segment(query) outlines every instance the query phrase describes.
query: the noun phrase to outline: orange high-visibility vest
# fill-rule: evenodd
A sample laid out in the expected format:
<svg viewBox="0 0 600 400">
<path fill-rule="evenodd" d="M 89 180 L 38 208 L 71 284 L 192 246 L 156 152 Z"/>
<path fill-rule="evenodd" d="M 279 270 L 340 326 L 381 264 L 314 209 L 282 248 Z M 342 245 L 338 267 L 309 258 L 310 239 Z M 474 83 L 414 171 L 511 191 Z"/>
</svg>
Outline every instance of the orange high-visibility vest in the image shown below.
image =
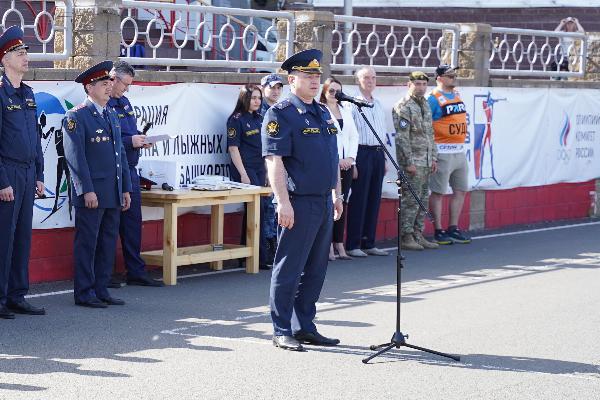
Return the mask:
<svg viewBox="0 0 600 400">
<path fill-rule="evenodd" d="M 435 88 L 431 94 L 435 97 L 442 111 L 442 115 L 440 119 L 433 121 L 434 137 L 435 144 L 464 144 L 466 138 L 467 132 L 466 109 L 465 105 L 458 95 L 455 95 L 453 99 L 446 98 L 442 92 Z"/>
</svg>

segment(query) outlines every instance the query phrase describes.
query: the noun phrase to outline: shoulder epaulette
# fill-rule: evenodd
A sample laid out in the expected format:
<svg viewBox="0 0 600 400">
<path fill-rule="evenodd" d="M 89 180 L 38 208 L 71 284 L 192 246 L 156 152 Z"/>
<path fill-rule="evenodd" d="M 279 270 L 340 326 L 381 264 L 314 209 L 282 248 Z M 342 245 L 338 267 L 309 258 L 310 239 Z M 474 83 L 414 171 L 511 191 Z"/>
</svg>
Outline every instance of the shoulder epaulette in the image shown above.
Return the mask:
<svg viewBox="0 0 600 400">
<path fill-rule="evenodd" d="M 288 107 L 292 105 L 291 101 L 289 99 L 285 99 L 280 102 L 276 104 L 275 105 L 274 107 L 281 110 Z"/>
</svg>

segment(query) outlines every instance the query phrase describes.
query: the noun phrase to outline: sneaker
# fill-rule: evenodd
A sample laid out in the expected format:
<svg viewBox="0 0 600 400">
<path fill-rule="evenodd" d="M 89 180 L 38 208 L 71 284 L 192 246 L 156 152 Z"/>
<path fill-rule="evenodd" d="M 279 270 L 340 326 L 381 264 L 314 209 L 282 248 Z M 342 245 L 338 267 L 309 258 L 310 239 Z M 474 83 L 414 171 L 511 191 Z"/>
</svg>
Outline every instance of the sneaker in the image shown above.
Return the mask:
<svg viewBox="0 0 600 400">
<path fill-rule="evenodd" d="M 447 232 L 448 237 L 454 242 L 456 243 L 467 244 L 471 243 L 471 238 L 468 236 L 462 233 L 459 229 L 455 228 L 453 229 L 449 229 Z"/>
<path fill-rule="evenodd" d="M 424 246 L 423 246 L 416 241 L 412 234 L 409 233 L 402 236 L 401 244 L 401 248 L 407 250 L 413 250 L 420 251 L 424 250 Z"/>
<path fill-rule="evenodd" d="M 454 243 L 446 231 L 442 230 L 436 230 L 434 237 L 435 242 L 440 245 L 450 245 Z"/>
<path fill-rule="evenodd" d="M 425 249 L 435 249 L 439 248 L 439 245 L 426 239 L 421 232 L 415 232 L 412 236 L 414 237 L 414 241 Z"/>
<path fill-rule="evenodd" d="M 372 247 L 374 248 L 366 249 L 365 248 L 364 253 L 368 254 L 366 255 L 381 256 L 387 256 L 390 254 L 376 247 Z"/>
<path fill-rule="evenodd" d="M 352 257 L 367 257 L 368 255 L 360 249 L 354 249 L 352 250 L 347 250 L 347 254 Z"/>
</svg>

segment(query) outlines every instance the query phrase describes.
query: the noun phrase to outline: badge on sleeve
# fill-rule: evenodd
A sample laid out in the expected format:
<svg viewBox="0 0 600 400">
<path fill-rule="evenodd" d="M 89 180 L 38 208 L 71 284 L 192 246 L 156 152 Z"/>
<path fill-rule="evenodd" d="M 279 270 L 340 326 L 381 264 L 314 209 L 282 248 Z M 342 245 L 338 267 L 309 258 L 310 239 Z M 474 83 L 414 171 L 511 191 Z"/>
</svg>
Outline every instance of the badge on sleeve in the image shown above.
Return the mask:
<svg viewBox="0 0 600 400">
<path fill-rule="evenodd" d="M 399 122 L 399 125 L 401 129 L 407 129 L 407 128 L 409 125 L 409 121 L 407 119 L 403 118 L 401 118 Z"/>
<path fill-rule="evenodd" d="M 237 134 L 236 129 L 232 127 L 228 128 L 228 137 L 231 138 L 235 138 Z"/>
<path fill-rule="evenodd" d="M 267 134 L 271 136 L 276 136 L 279 132 L 279 126 L 278 122 L 274 121 L 270 121 L 266 126 Z"/>
<path fill-rule="evenodd" d="M 73 119 L 68 119 L 67 124 L 67 129 L 69 132 L 73 132 L 75 130 L 76 126 L 76 121 Z"/>
</svg>

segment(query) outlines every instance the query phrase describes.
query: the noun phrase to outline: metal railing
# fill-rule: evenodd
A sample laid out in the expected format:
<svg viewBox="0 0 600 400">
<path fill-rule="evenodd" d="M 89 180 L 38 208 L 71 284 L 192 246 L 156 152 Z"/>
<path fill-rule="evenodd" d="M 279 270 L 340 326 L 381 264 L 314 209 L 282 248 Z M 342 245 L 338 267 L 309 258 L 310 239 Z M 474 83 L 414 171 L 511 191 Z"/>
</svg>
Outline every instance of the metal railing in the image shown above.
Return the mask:
<svg viewBox="0 0 600 400">
<path fill-rule="evenodd" d="M 358 64 L 372 66 L 377 72 L 408 72 L 414 70 L 434 71 L 435 67 L 441 63 L 446 63 L 456 66 L 458 61 L 459 29 L 458 25 L 374 18 L 335 15 L 334 20 L 334 28 L 332 32 L 332 70 L 354 70 Z M 344 60 L 343 51 L 348 51 L 352 54 L 347 64 Z M 349 25 L 351 29 L 342 29 Z"/>
<path fill-rule="evenodd" d="M 274 69 L 280 66 L 275 57 L 281 46 L 286 46 L 286 56 L 292 56 L 295 26 L 293 13 L 264 11 L 195 5 L 123 0 L 122 6 L 121 37 L 125 53 L 122 59 L 135 65 L 151 65 L 164 67 L 168 70 L 172 67 L 195 67 Z M 142 58 L 133 57 L 132 48 L 141 39 L 151 52 Z M 286 21 L 285 37 L 280 37 L 277 25 L 278 21 Z M 143 32 L 140 30 L 140 14 L 147 16 L 148 20 Z M 267 25 L 263 32 L 259 27 L 265 27 L 265 21 Z"/>
<path fill-rule="evenodd" d="M 492 51 L 490 57 L 490 67 L 489 71 L 491 75 L 546 77 L 583 77 L 585 73 L 587 60 L 587 37 L 584 33 L 570 32 L 544 31 L 509 28 L 492 28 Z"/>
<path fill-rule="evenodd" d="M 10 8 L 3 12 L 0 27 L 3 31 L 13 25 L 20 25 L 24 32 L 27 41 L 32 30 L 36 41 L 35 43 L 28 42 L 27 44 L 31 47 L 29 51 L 29 61 L 59 61 L 66 60 L 72 55 L 72 30 L 73 0 L 63 0 L 65 11 L 63 25 L 57 25 L 55 18 L 52 12 L 48 10 L 48 1 L 36 2 L 41 5 L 41 9 L 37 13 L 35 9 L 30 3 L 25 7 L 21 3 L 22 8 L 27 8 L 31 15 L 35 15 L 32 21 L 24 16 L 22 11 L 16 7 L 16 0 L 11 0 Z M 54 49 L 54 40 L 56 32 L 63 32 L 64 39 L 62 52 L 56 53 Z M 18 23 L 13 23 L 13 18 L 18 19 Z M 37 52 L 38 47 L 42 50 Z M 38 43 L 40 46 L 33 46 Z"/>
</svg>

